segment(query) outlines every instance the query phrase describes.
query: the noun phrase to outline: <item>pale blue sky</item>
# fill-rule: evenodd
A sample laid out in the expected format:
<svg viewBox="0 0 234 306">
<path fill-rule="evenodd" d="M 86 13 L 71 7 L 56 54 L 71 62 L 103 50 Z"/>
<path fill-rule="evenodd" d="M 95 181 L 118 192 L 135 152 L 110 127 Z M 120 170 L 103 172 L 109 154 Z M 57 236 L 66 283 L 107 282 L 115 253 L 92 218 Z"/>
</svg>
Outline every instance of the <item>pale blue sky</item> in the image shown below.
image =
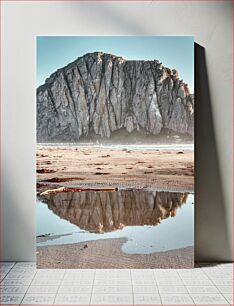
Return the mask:
<svg viewBox="0 0 234 306">
<path fill-rule="evenodd" d="M 47 77 L 49 77 L 52 73 L 83 55 L 91 52 L 100 51 L 117 55 L 130 60 L 152 60 L 156 59 L 162 62 L 165 67 L 178 70 L 180 78 L 184 80 L 189 86 L 191 93 L 194 91 L 194 38 L 191 36 L 37 36 L 37 86 L 42 85 Z"/>
</svg>

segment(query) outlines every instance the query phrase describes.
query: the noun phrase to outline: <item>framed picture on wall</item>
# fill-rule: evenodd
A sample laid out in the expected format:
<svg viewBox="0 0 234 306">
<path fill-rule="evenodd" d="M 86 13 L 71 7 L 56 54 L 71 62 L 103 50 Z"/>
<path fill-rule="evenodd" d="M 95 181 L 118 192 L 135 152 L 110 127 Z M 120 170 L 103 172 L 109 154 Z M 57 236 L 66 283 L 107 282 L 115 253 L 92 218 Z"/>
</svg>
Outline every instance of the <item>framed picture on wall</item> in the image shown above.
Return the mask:
<svg viewBox="0 0 234 306">
<path fill-rule="evenodd" d="M 36 207 L 37 219 L 37 268 L 192 268 L 194 263 L 194 85 L 194 40 L 191 36 L 37 36 L 37 85 L 36 94 L 37 116 L 37 199 Z"/>
</svg>

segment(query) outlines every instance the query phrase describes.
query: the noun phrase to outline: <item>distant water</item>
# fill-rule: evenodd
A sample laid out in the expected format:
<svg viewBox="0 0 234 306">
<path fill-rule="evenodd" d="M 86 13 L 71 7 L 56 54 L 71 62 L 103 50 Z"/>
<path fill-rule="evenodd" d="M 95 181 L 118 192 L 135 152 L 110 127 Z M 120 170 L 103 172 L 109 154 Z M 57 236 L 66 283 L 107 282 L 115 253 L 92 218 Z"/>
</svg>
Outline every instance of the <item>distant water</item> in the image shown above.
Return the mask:
<svg viewBox="0 0 234 306">
<path fill-rule="evenodd" d="M 80 144 L 74 143 L 38 143 L 36 144 L 40 147 L 46 147 L 61 148 L 59 147 L 68 148 L 94 148 L 101 149 L 101 148 L 105 149 L 124 150 L 122 149 L 135 150 L 151 150 L 155 151 L 156 150 L 166 151 L 177 150 L 175 151 L 182 150 L 194 150 L 194 144 L 155 144 L 151 145 L 147 144 L 133 144 L 135 145 L 129 144 L 108 144 L 86 143 L 78 143 Z"/>
</svg>

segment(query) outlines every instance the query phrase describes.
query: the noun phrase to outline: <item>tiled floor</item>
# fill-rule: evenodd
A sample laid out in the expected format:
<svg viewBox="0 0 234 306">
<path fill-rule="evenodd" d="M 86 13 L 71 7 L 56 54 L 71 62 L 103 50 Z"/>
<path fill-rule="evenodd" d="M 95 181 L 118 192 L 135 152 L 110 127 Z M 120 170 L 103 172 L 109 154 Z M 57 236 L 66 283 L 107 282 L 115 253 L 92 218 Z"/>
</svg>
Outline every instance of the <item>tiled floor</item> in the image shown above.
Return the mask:
<svg viewBox="0 0 234 306">
<path fill-rule="evenodd" d="M 162 269 L 150 270 L 50 270 L 37 270 L 34 263 L 10 263 L 4 262 L 0 264 L 1 268 L 0 305 L 12 304 L 33 305 L 133 305 L 233 305 L 233 264 L 198 264 L 196 268 L 187 270 L 185 269 L 177 269 L 166 270 Z"/>
</svg>

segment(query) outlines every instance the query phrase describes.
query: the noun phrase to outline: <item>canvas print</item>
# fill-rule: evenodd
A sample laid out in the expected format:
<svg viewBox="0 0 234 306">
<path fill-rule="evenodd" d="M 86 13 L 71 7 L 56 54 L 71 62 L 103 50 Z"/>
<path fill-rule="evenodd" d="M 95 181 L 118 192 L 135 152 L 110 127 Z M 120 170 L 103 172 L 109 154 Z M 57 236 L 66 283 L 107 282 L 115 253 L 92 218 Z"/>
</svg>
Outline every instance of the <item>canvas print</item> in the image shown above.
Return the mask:
<svg viewBox="0 0 234 306">
<path fill-rule="evenodd" d="M 36 91 L 37 143 L 36 161 L 37 165 L 37 201 L 36 205 L 37 221 L 37 268 L 44 268 L 181 268 L 192 268 L 194 263 L 194 81 L 194 39 L 189 36 L 96 36 L 38 36 L 37 41 L 37 87 Z"/>
</svg>

